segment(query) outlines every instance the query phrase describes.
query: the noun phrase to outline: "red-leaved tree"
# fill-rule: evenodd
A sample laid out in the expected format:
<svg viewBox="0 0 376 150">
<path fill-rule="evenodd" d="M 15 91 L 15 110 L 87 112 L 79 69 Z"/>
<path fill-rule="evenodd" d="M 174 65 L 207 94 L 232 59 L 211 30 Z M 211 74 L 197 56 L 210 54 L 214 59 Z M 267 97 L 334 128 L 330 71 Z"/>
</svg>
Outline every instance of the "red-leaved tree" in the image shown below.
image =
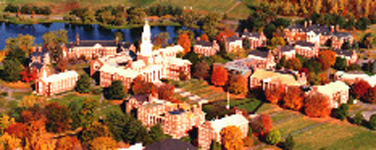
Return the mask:
<svg viewBox="0 0 376 150">
<path fill-rule="evenodd" d="M 283 98 L 282 102 L 283 102 L 282 106 L 285 108 L 295 110 L 301 110 L 304 104 L 304 92 L 298 87 L 290 87 Z"/>
<path fill-rule="evenodd" d="M 155 92 L 155 88 L 154 84 L 146 81 L 140 76 L 136 77 L 133 81 L 132 90 L 134 94 L 149 94 Z"/>
<path fill-rule="evenodd" d="M 160 86 L 160 88 L 159 86 L 157 90 L 158 92 L 158 98 L 160 99 L 167 100 L 171 100 L 173 93 L 174 95 L 175 86 L 168 84 L 164 84 Z"/>
<path fill-rule="evenodd" d="M 236 33 L 228 29 L 226 29 L 222 31 L 216 36 L 215 40 L 216 39 L 218 41 L 223 41 L 221 40 L 225 37 L 231 37 L 236 35 Z"/>
<path fill-rule="evenodd" d="M 271 131 L 272 127 L 272 120 L 268 114 L 263 114 L 261 115 L 255 119 L 256 120 L 252 122 L 251 125 L 253 133 L 257 136 L 265 136 Z"/>
<path fill-rule="evenodd" d="M 184 53 L 187 53 L 191 51 L 191 43 L 189 37 L 190 36 L 186 33 L 182 33 L 179 37 L 178 42 L 179 45 L 183 47 L 184 51 Z"/>
<path fill-rule="evenodd" d="M 281 99 L 282 101 L 282 99 L 284 95 L 285 89 L 282 85 L 279 84 L 274 87 L 270 87 L 266 89 L 265 90 L 265 94 L 266 100 L 273 104 L 277 104 Z"/>
<path fill-rule="evenodd" d="M 370 103 L 376 103 L 376 85 L 375 87 L 369 88 L 368 92 L 367 93 L 366 98 L 363 100 Z"/>
<path fill-rule="evenodd" d="M 304 108 L 304 112 L 310 117 L 326 117 L 330 115 L 331 111 L 329 100 L 329 97 L 322 94 L 317 93 L 306 97 L 305 100 Z"/>
<path fill-rule="evenodd" d="M 371 87 L 368 82 L 364 81 L 365 80 L 361 80 L 357 82 L 356 82 L 351 86 L 351 90 L 350 91 L 353 96 L 355 96 L 355 98 L 360 99 L 358 98 L 366 99 L 366 95 L 368 91 Z"/>
<path fill-rule="evenodd" d="M 235 75 L 231 77 L 228 83 L 229 85 L 228 84 L 228 89 L 231 93 L 238 94 L 246 94 L 247 92 L 247 81 L 243 76 L 239 75 Z"/>
<path fill-rule="evenodd" d="M 318 58 L 319 61 L 323 70 L 325 70 L 329 68 L 335 64 L 336 58 L 336 53 L 332 51 L 328 50 L 323 50 L 325 51 L 321 51 Z"/>
<path fill-rule="evenodd" d="M 37 70 L 35 69 L 30 69 L 29 67 L 25 67 L 23 71 L 20 72 L 20 74 L 22 77 L 22 81 L 29 83 L 30 82 L 35 80 L 36 78 L 37 80 Z"/>
<path fill-rule="evenodd" d="M 20 123 L 17 123 L 13 124 L 9 126 L 5 129 L 5 132 L 10 133 L 8 134 L 14 137 L 16 137 L 20 139 L 25 139 L 28 135 L 28 130 L 27 132 L 28 126 L 26 124 Z"/>
<path fill-rule="evenodd" d="M 212 84 L 214 84 L 216 86 L 224 86 L 226 83 L 228 79 L 228 74 L 227 70 L 222 66 L 217 65 L 213 66 L 213 72 L 212 70 L 211 80 Z"/>
</svg>

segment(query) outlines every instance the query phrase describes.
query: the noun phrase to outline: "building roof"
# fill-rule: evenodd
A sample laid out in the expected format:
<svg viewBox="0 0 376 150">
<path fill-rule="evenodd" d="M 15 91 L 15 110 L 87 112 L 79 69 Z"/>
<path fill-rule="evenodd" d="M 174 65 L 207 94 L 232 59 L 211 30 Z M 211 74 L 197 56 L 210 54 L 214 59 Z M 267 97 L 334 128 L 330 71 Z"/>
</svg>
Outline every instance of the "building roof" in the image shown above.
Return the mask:
<svg viewBox="0 0 376 150">
<path fill-rule="evenodd" d="M 314 47 L 315 45 L 315 44 L 310 42 L 304 41 L 298 41 L 294 44 L 297 46 L 310 47 Z"/>
<path fill-rule="evenodd" d="M 285 74 L 277 72 L 264 70 L 265 69 L 257 69 L 251 76 L 252 78 L 256 78 L 262 80 L 267 80 L 280 83 L 282 84 L 294 86 L 295 85 L 301 85 L 296 79 L 293 75 L 289 74 Z"/>
<path fill-rule="evenodd" d="M 234 115 L 227 116 L 223 118 L 214 120 L 215 121 L 211 121 L 211 125 L 214 130 L 216 133 L 220 133 L 222 130 L 224 128 L 228 126 L 238 126 L 246 124 L 250 123 L 249 122 L 243 115 L 236 114 L 232 114 Z"/>
<path fill-rule="evenodd" d="M 267 58 L 268 56 L 268 52 L 266 51 L 252 50 L 254 51 L 250 51 L 248 54 L 248 55 L 257 56 L 263 58 Z"/>
<path fill-rule="evenodd" d="M 347 50 L 337 49 L 334 51 L 338 54 L 337 55 L 347 56 L 351 57 L 353 55 L 353 51 L 351 50 Z"/>
<path fill-rule="evenodd" d="M 242 40 L 240 37 L 236 36 L 230 36 L 232 37 L 227 37 L 226 40 L 228 42 L 233 42 L 237 41 Z"/>
<path fill-rule="evenodd" d="M 241 75 L 245 75 L 246 74 L 250 71 L 252 71 L 252 66 L 255 65 L 256 61 L 255 59 L 249 58 L 242 58 L 244 59 L 240 59 L 234 60 L 230 62 L 226 63 L 224 67 L 228 70 L 235 70 L 239 72 L 240 72 Z"/>
<path fill-rule="evenodd" d="M 213 46 L 213 43 L 208 41 L 204 41 L 200 40 L 201 41 L 196 41 L 195 45 L 199 45 L 207 47 L 209 47 Z"/>
<path fill-rule="evenodd" d="M 68 71 L 56 74 L 54 74 L 50 76 L 41 78 L 42 81 L 46 83 L 53 82 L 53 81 L 57 81 L 68 78 L 73 77 L 77 77 L 79 76 L 77 72 L 73 70 L 72 71 Z"/>
<path fill-rule="evenodd" d="M 67 48 L 80 47 L 91 47 L 97 44 L 99 44 L 103 46 L 104 47 L 117 47 L 116 41 L 114 40 L 80 40 L 79 44 L 76 42 L 71 42 L 67 44 L 66 45 Z M 131 46 L 126 43 L 120 43 L 121 45 L 125 47 L 128 47 Z"/>
<path fill-rule="evenodd" d="M 185 59 L 170 57 L 168 57 L 166 58 L 167 62 L 168 63 L 176 65 L 181 66 L 185 64 L 191 64 L 191 62 L 189 60 Z"/>
<path fill-rule="evenodd" d="M 348 85 L 341 81 L 336 81 L 325 85 L 320 85 L 316 86 L 317 90 L 317 92 L 328 95 L 332 95 L 334 93 L 338 93 L 336 92 L 344 90 L 348 90 L 351 88 Z"/>
<path fill-rule="evenodd" d="M 243 36 L 249 37 L 260 38 L 261 34 L 257 32 L 247 32 L 249 31 L 245 32 L 244 31 Z"/>
<path fill-rule="evenodd" d="M 293 48 L 295 47 L 293 47 L 289 45 L 286 45 L 284 46 L 280 49 L 282 53 L 283 52 L 288 52 L 296 50 Z"/>
<path fill-rule="evenodd" d="M 139 73 L 129 68 L 124 69 L 123 67 L 109 66 L 111 65 L 104 64 L 99 70 L 100 72 L 104 72 L 112 74 L 117 74 L 124 77 L 135 78 L 137 77 L 138 74 Z"/>
<path fill-rule="evenodd" d="M 145 150 L 197 150 L 197 148 L 192 145 L 192 144 L 184 142 L 180 140 L 176 139 L 166 139 L 166 140 L 159 142 L 151 144 L 145 147 Z"/>
<path fill-rule="evenodd" d="M 334 74 L 337 76 L 344 79 L 354 80 L 357 79 L 365 79 L 369 77 L 367 74 L 361 73 L 349 73 L 342 71 L 338 71 Z"/>
</svg>

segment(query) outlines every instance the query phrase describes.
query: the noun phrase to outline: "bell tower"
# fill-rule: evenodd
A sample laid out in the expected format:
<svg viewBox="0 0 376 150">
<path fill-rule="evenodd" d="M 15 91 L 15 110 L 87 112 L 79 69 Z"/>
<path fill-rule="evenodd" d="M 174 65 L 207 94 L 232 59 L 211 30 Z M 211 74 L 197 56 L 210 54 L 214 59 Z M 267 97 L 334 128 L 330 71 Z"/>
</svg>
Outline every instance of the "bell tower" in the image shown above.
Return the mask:
<svg viewBox="0 0 376 150">
<path fill-rule="evenodd" d="M 140 48 L 140 55 L 148 57 L 150 57 L 152 53 L 152 49 L 153 45 L 151 41 L 151 33 L 150 26 L 149 26 L 147 18 L 145 18 L 145 24 L 143 28 L 141 43 Z"/>
</svg>

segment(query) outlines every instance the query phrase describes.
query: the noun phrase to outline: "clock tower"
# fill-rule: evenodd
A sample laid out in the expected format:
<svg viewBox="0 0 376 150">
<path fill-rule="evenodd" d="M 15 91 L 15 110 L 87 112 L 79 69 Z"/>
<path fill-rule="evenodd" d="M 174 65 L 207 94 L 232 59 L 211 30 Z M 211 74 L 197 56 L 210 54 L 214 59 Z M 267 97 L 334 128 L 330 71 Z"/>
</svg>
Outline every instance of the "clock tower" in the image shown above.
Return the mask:
<svg viewBox="0 0 376 150">
<path fill-rule="evenodd" d="M 142 37 L 140 48 L 140 54 L 141 56 L 150 57 L 152 53 L 152 49 L 153 45 L 151 41 L 151 33 L 150 26 L 149 26 L 147 18 L 145 18 L 145 24 L 143 28 Z"/>
</svg>

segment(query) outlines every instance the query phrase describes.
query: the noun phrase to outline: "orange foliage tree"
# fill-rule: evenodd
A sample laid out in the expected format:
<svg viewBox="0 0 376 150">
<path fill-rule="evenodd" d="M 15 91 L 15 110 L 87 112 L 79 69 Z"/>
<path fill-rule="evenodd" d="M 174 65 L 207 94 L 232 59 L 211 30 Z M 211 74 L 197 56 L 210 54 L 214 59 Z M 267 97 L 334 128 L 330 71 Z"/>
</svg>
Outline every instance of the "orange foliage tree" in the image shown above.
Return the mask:
<svg viewBox="0 0 376 150">
<path fill-rule="evenodd" d="M 229 127 L 225 127 L 220 133 L 222 137 L 222 141 L 223 145 L 226 150 L 240 150 L 243 148 L 244 144 L 242 138 L 242 132 L 238 127 L 234 126 L 227 126 Z"/>
<path fill-rule="evenodd" d="M 281 99 L 282 101 L 283 96 L 285 92 L 285 88 L 279 84 L 278 85 L 274 87 L 270 87 L 265 90 L 265 94 L 266 100 L 273 104 L 277 104 Z"/>
<path fill-rule="evenodd" d="M 255 121 L 251 123 L 252 130 L 255 135 L 256 133 L 256 136 L 265 136 L 271 131 L 272 127 L 272 120 L 268 114 L 263 114 L 261 115 L 255 119 Z"/>
<path fill-rule="evenodd" d="M 134 94 L 149 94 L 155 91 L 155 87 L 153 83 L 148 82 L 143 79 L 142 76 L 140 76 L 136 77 L 133 81 L 132 90 Z"/>
<path fill-rule="evenodd" d="M 94 139 L 90 144 L 91 149 L 94 150 L 115 150 L 119 147 L 116 146 L 118 146 L 116 141 L 111 137 L 98 137 Z"/>
<path fill-rule="evenodd" d="M 247 81 L 243 76 L 239 75 L 235 75 L 231 77 L 229 81 L 228 89 L 231 93 L 240 94 L 246 94 L 247 92 Z"/>
<path fill-rule="evenodd" d="M 324 72 L 320 74 L 319 75 L 318 77 L 321 85 L 324 85 L 330 82 L 330 78 L 329 80 L 328 75 L 326 72 Z"/>
<path fill-rule="evenodd" d="M 31 121 L 28 127 L 28 131 L 29 135 L 26 139 L 26 148 L 24 149 L 42 150 L 45 149 L 55 149 L 55 145 L 53 142 L 53 135 L 47 132 L 46 129 L 45 124 L 45 120 L 43 119 L 39 119 L 41 120 Z"/>
<path fill-rule="evenodd" d="M 5 132 L 9 133 L 9 135 L 22 139 L 25 139 L 28 135 L 28 130 L 27 132 L 28 126 L 26 124 L 20 123 L 16 123 L 14 124 L 13 124 L 9 126 L 5 129 Z"/>
<path fill-rule="evenodd" d="M 304 94 L 302 90 L 298 87 L 290 87 L 283 98 L 282 102 L 283 102 L 282 106 L 285 108 L 295 110 L 301 110 L 304 104 Z"/>
<path fill-rule="evenodd" d="M 329 100 L 329 97 L 322 94 L 316 93 L 317 94 L 313 94 L 305 98 L 304 111 L 306 114 L 307 115 L 311 117 L 326 117 L 330 115 L 331 111 Z"/>
<path fill-rule="evenodd" d="M 36 78 L 37 80 L 37 70 L 33 69 L 35 70 L 31 70 L 29 67 L 25 67 L 23 71 L 20 72 L 20 74 L 22 77 L 22 81 L 29 83 L 30 82 L 35 80 Z"/>
<path fill-rule="evenodd" d="M 228 79 L 228 74 L 227 70 L 222 66 L 217 65 L 213 66 L 213 69 L 211 77 L 211 82 L 216 86 L 224 86 L 226 83 Z"/>
<path fill-rule="evenodd" d="M 21 139 L 18 139 L 20 138 L 10 136 L 8 133 L 6 133 L 0 137 L 0 150 L 3 150 L 5 148 L 7 150 L 11 150 L 23 148 L 21 146 Z"/>
<path fill-rule="evenodd" d="M 63 150 L 67 150 L 80 149 L 82 147 L 80 142 L 77 137 L 73 137 L 68 136 L 61 138 L 57 141 L 56 145 L 56 149 Z"/>
<path fill-rule="evenodd" d="M 354 83 L 352 86 L 350 91 L 353 96 L 358 99 L 360 98 L 365 99 L 366 99 L 367 92 L 368 92 L 371 87 L 368 82 L 364 81 L 365 80 L 361 80 L 359 81 Z"/>
<path fill-rule="evenodd" d="M 323 70 L 325 70 L 329 68 L 335 64 L 336 58 L 336 53 L 332 51 L 328 50 L 324 50 L 319 53 L 319 55 L 318 59 L 320 63 Z"/>
<path fill-rule="evenodd" d="M 160 99 L 167 100 L 171 100 L 172 98 L 173 93 L 174 95 L 175 86 L 168 84 L 164 84 L 160 86 L 160 88 L 159 86 L 157 90 L 158 92 L 158 98 Z"/>
<path fill-rule="evenodd" d="M 202 35 L 201 33 L 200 40 L 205 41 L 209 41 L 209 38 L 207 34 L 203 33 Z"/>
<path fill-rule="evenodd" d="M 298 70 L 301 69 L 302 65 L 299 59 L 297 58 L 291 58 L 285 61 L 287 62 L 284 63 L 284 67 L 288 69 Z"/>
<path fill-rule="evenodd" d="M 186 33 L 182 33 L 179 37 L 178 41 L 178 45 L 182 46 L 184 49 L 184 53 L 187 53 L 191 51 L 191 43 L 189 37 L 190 36 Z"/>
<path fill-rule="evenodd" d="M 228 29 L 226 29 L 222 31 L 216 36 L 215 40 L 216 38 L 216 40 L 221 42 L 224 37 L 231 37 L 236 35 L 236 33 Z"/>
</svg>

